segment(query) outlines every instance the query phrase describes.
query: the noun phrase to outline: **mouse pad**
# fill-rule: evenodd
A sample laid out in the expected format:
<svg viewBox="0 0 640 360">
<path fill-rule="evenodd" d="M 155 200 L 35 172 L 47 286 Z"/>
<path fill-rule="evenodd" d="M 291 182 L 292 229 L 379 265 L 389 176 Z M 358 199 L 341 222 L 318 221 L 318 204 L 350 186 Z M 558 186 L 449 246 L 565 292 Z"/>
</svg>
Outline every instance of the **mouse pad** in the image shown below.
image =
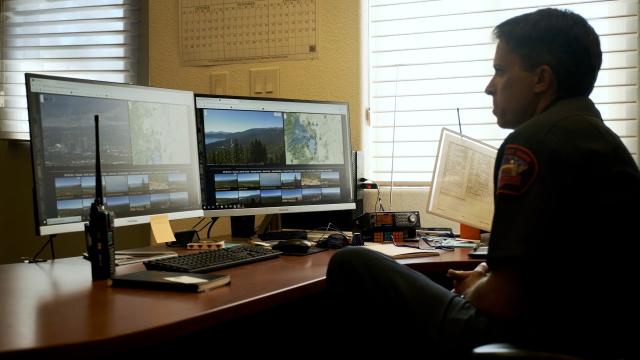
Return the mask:
<svg viewBox="0 0 640 360">
<path fill-rule="evenodd" d="M 328 250 L 329 249 L 323 248 L 321 248 L 313 246 L 314 247 L 310 247 L 308 251 L 305 253 L 284 252 L 281 254 L 284 255 L 303 256 L 320 252 Z"/>
</svg>

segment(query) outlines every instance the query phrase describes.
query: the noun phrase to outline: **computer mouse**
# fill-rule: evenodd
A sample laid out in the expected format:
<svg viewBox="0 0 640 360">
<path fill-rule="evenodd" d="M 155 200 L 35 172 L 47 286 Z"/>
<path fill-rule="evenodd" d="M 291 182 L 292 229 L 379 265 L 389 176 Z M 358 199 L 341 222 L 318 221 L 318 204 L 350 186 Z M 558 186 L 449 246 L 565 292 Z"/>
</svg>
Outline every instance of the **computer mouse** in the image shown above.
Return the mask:
<svg viewBox="0 0 640 360">
<path fill-rule="evenodd" d="M 343 234 L 337 233 L 339 234 L 332 234 L 321 240 L 316 243 L 316 247 L 335 249 L 339 249 L 345 246 L 349 245 L 348 238 Z"/>
<path fill-rule="evenodd" d="M 285 253 L 306 254 L 312 245 L 310 241 L 303 239 L 289 239 L 285 240 L 282 240 L 272 246 L 273 249 L 284 252 Z"/>
</svg>

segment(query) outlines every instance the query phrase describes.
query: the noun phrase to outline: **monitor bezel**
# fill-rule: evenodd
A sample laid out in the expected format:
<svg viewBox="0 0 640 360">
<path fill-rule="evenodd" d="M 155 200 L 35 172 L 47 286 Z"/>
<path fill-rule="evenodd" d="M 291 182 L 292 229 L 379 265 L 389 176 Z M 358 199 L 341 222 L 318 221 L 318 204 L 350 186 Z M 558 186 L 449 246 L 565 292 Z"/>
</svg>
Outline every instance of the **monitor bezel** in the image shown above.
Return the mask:
<svg viewBox="0 0 640 360">
<path fill-rule="evenodd" d="M 36 114 L 36 108 L 32 103 L 37 95 L 33 95 L 31 80 L 36 79 L 66 82 L 77 84 L 88 84 L 94 86 L 101 86 L 140 91 L 153 91 L 159 94 L 164 92 L 168 95 L 178 95 L 190 100 L 183 103 L 191 108 L 187 113 L 190 118 L 188 122 L 189 132 L 193 138 L 192 144 L 195 148 L 190 151 L 192 159 L 196 164 L 195 176 L 199 176 L 199 168 L 197 154 L 197 137 L 195 125 L 195 109 L 192 104 L 193 92 L 191 91 L 112 82 L 60 76 L 37 73 L 25 73 L 25 77 L 30 133 L 42 131 L 35 125 L 41 123 L 40 114 Z M 34 219 L 36 234 L 41 236 L 84 231 L 84 226 L 89 220 L 82 220 L 57 224 L 40 224 L 41 215 L 38 203 L 39 195 L 39 187 L 36 172 L 39 171 L 33 143 L 31 149 Z M 115 227 L 149 223 L 151 215 L 166 214 L 169 220 L 199 217 L 203 216 L 202 208 L 192 208 L 194 209 L 176 211 L 172 210 L 165 212 L 159 211 L 154 214 L 149 214 L 121 217 L 116 217 L 113 222 Z M 197 203 L 201 203 L 199 181 L 194 181 L 194 185 L 199 188 L 194 192 L 198 198 Z M 42 138 L 41 133 L 37 136 Z"/>
<path fill-rule="evenodd" d="M 198 98 L 213 99 L 222 99 L 228 101 L 241 101 L 246 100 L 259 102 L 328 105 L 345 106 L 346 126 L 343 126 L 345 142 L 342 143 L 347 147 L 344 150 L 346 173 L 350 175 L 348 183 L 349 187 L 350 200 L 331 203 L 296 205 L 281 205 L 270 207 L 255 207 L 228 209 L 206 209 L 206 198 L 203 193 L 201 197 L 203 205 L 204 216 L 210 217 L 235 216 L 246 216 L 276 214 L 329 211 L 342 210 L 352 210 L 356 209 L 355 197 L 355 169 L 353 168 L 352 157 L 351 136 L 349 106 L 348 102 L 338 101 L 262 97 L 240 96 L 194 93 L 194 100 L 196 112 L 199 113 L 198 102 Z M 198 133 L 198 142 L 200 158 L 201 191 L 204 191 L 205 181 L 205 175 L 204 166 L 205 162 L 202 158 L 204 154 L 202 134 Z M 196 113 L 196 121 L 202 121 L 198 117 Z M 200 133 L 201 128 L 198 124 L 197 129 Z"/>
</svg>

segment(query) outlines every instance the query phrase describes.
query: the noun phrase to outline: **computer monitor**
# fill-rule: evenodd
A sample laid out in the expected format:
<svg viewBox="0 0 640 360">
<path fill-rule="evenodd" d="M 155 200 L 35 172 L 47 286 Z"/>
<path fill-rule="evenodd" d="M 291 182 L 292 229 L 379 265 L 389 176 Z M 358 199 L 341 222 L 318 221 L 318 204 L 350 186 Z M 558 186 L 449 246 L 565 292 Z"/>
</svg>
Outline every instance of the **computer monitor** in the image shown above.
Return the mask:
<svg viewBox="0 0 640 360">
<path fill-rule="evenodd" d="M 103 193 L 107 208 L 115 213 L 115 227 L 149 222 L 149 215 L 166 214 L 172 219 L 202 216 L 193 93 L 189 91 L 176 90 L 25 73 L 30 130 L 34 185 L 34 204 L 37 234 L 44 235 L 82 231 L 89 217 L 89 210 L 95 196 L 95 114 L 99 117 Z"/>
<path fill-rule="evenodd" d="M 259 214 L 267 214 L 355 209 L 348 109 L 348 103 L 321 101 L 204 95 L 196 94 L 195 103 L 200 152 L 201 180 L 203 207 L 206 216 L 251 216 Z"/>
<path fill-rule="evenodd" d="M 441 134 L 431 187 L 427 204 L 427 211 L 434 214 L 481 230 L 490 231 L 494 210 L 494 200 L 493 173 L 497 150 L 492 146 L 443 127 Z"/>
</svg>

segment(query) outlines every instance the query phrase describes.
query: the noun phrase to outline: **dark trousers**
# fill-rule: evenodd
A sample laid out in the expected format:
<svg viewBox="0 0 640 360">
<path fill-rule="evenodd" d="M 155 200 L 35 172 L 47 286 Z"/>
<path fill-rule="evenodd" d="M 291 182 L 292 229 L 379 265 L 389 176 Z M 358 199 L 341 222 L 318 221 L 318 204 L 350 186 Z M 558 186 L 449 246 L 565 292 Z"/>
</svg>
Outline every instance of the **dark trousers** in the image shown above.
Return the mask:
<svg viewBox="0 0 640 360">
<path fill-rule="evenodd" d="M 380 355 L 385 352 L 409 355 L 424 351 L 424 359 L 463 359 L 468 357 L 473 347 L 485 343 L 499 340 L 495 326 L 487 317 L 479 313 L 471 304 L 422 274 L 398 263 L 394 260 L 371 250 L 359 247 L 349 247 L 340 250 L 331 259 L 327 273 L 327 284 L 333 309 L 337 309 L 335 322 L 348 338 L 368 341 L 374 348 L 366 347 L 365 351 L 372 351 L 371 355 Z"/>
</svg>

